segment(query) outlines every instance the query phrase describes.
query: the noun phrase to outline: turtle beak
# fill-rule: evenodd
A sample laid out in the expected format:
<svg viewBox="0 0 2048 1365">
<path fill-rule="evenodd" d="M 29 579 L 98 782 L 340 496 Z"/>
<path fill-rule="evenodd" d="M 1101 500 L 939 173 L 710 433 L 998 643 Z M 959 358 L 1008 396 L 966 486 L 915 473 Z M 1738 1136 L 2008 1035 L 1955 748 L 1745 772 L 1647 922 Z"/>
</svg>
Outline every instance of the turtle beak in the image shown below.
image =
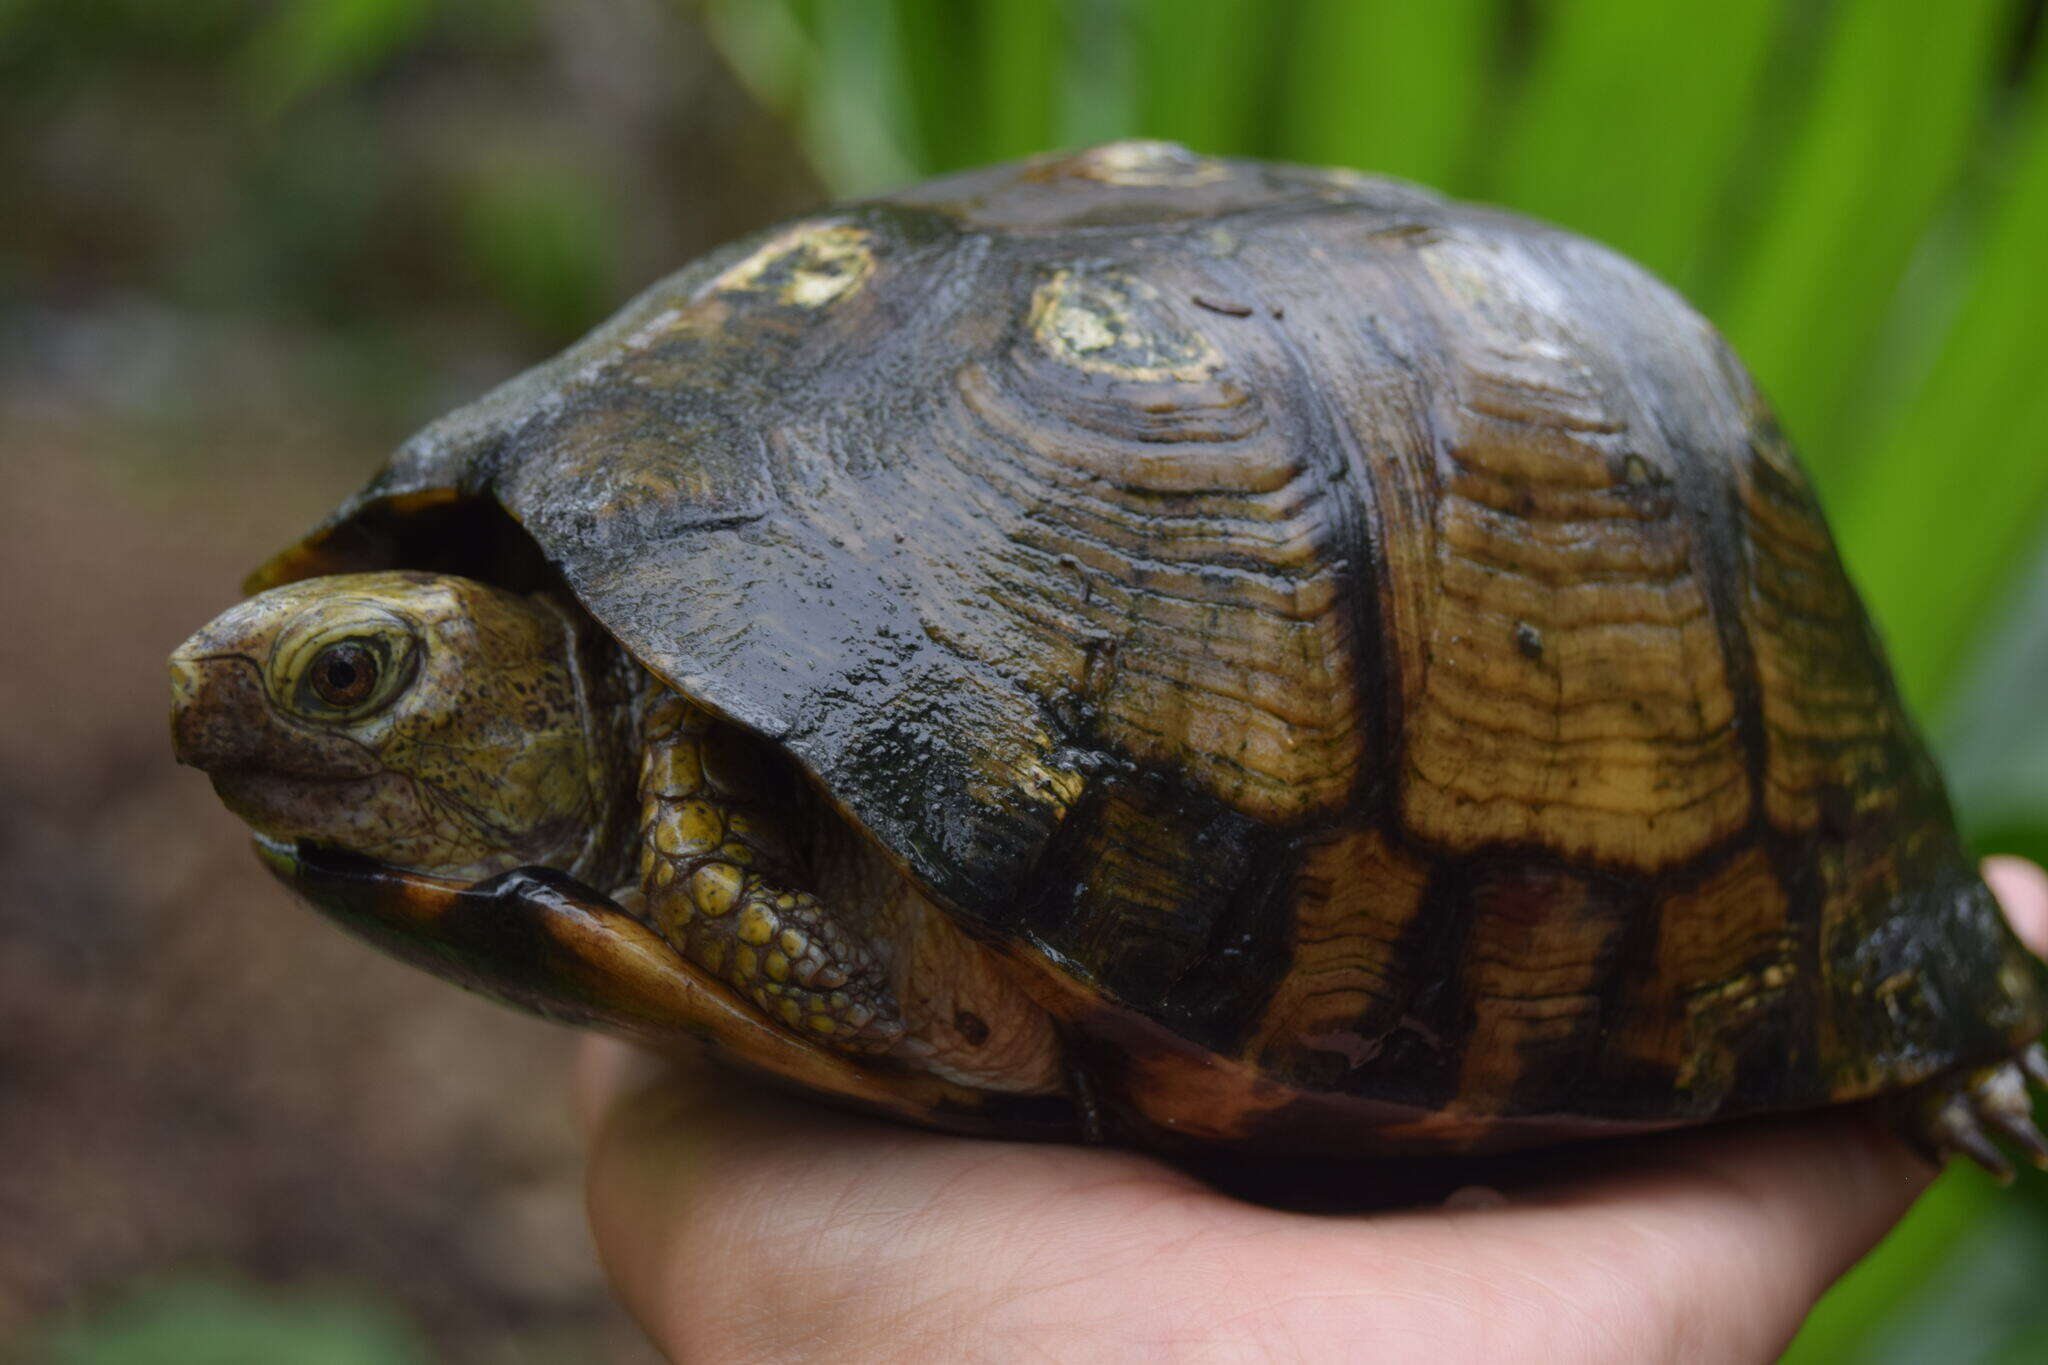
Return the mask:
<svg viewBox="0 0 2048 1365">
<path fill-rule="evenodd" d="M 172 696 L 171 731 L 174 754 L 179 763 L 214 772 L 256 760 L 261 717 L 266 709 L 260 676 L 254 661 L 241 654 L 213 652 L 203 631 L 173 653 L 169 662 Z"/>
</svg>

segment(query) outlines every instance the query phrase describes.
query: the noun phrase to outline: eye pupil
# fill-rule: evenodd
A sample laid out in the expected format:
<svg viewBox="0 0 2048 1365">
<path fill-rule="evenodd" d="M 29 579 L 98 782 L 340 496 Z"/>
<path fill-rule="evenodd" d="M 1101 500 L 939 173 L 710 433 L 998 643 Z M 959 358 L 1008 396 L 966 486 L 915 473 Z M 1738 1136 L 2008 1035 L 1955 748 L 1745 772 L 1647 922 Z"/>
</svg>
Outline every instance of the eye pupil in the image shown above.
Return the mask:
<svg viewBox="0 0 2048 1365">
<path fill-rule="evenodd" d="M 315 661 L 311 678 L 313 689 L 324 703 L 340 709 L 362 703 L 375 687 L 377 666 L 374 656 L 360 644 L 344 643 L 325 649 Z"/>
</svg>

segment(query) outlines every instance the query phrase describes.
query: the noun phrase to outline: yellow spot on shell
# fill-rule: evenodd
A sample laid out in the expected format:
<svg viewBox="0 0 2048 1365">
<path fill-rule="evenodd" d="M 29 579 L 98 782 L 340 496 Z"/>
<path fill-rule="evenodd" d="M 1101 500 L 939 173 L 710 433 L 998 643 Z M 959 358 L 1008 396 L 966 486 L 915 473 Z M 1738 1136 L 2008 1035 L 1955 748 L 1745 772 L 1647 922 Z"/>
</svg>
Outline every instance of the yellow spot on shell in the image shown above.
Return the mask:
<svg viewBox="0 0 2048 1365">
<path fill-rule="evenodd" d="M 779 938 L 779 943 L 783 951 L 793 956 L 799 954 L 803 951 L 805 944 L 803 937 L 796 930 L 784 929 Z"/>
<path fill-rule="evenodd" d="M 821 1034 L 832 1034 L 836 1029 L 836 1024 L 830 1017 L 820 1014 L 815 1014 L 808 1017 L 805 1021 L 806 1026 L 810 1029 Z"/>
<path fill-rule="evenodd" d="M 674 863 L 663 858 L 656 866 L 653 871 L 654 881 L 657 887 L 666 887 L 672 884 L 676 876 L 676 868 Z"/>
<path fill-rule="evenodd" d="M 742 980 L 752 978 L 757 974 L 758 964 L 757 955 L 751 947 L 741 945 L 735 949 L 734 967 L 735 972 Z"/>
<path fill-rule="evenodd" d="M 801 223 L 769 240 L 749 257 L 726 272 L 712 287 L 715 292 L 771 292 L 782 305 L 805 308 L 820 308 L 858 289 L 875 270 L 875 258 L 866 231 L 848 223 Z"/>
<path fill-rule="evenodd" d="M 1224 178 L 1229 172 L 1224 164 L 1195 154 L 1175 142 L 1147 139 L 1126 139 L 1097 146 L 1076 154 L 1069 162 L 1073 173 L 1108 184 L 1139 187 L 1198 185 Z"/>
<path fill-rule="evenodd" d="M 804 1014 L 801 1007 L 795 999 L 783 999 L 778 1004 L 778 1010 L 784 1020 L 791 1025 L 797 1024 Z"/>
<path fill-rule="evenodd" d="M 690 894 L 697 907 L 707 915 L 720 916 L 730 912 L 737 902 L 745 879 L 739 869 L 725 863 L 708 863 L 698 869 L 691 881 Z"/>
<path fill-rule="evenodd" d="M 751 866 L 754 861 L 754 851 L 745 844 L 728 841 L 717 850 L 720 856 L 740 866 Z"/>
<path fill-rule="evenodd" d="M 780 950 L 771 950 L 764 960 L 763 965 L 765 972 L 771 980 L 778 982 L 786 981 L 789 975 L 790 963 L 788 956 Z"/>
<path fill-rule="evenodd" d="M 749 905 L 739 918 L 737 932 L 743 942 L 755 945 L 766 945 L 775 934 L 774 920 L 760 905 Z"/>
<path fill-rule="evenodd" d="M 1034 291 L 1029 319 L 1034 338 L 1045 351 L 1066 364 L 1121 380 L 1155 382 L 1198 382 L 1212 378 L 1222 367 L 1222 358 L 1206 338 L 1171 317 L 1157 291 L 1142 280 L 1116 273 L 1057 269 Z"/>
</svg>

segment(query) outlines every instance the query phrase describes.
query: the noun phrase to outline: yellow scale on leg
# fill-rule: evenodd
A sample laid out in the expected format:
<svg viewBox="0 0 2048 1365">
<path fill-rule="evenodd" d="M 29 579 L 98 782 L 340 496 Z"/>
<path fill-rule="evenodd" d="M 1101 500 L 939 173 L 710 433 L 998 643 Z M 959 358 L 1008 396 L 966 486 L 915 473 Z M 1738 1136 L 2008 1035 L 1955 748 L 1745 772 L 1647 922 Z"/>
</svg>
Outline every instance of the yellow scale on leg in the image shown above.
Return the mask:
<svg viewBox="0 0 2048 1365">
<path fill-rule="evenodd" d="M 641 883 L 650 919 L 693 964 L 722 980 L 772 1018 L 793 1031 L 850 1052 L 888 1051 L 905 1033 L 883 966 L 869 947 L 835 920 L 816 897 L 789 884 L 795 870 L 776 821 L 797 813 L 751 810 L 744 761 L 708 714 L 671 694 L 651 703 L 645 716 L 646 744 L 641 783 L 642 816 Z"/>
</svg>

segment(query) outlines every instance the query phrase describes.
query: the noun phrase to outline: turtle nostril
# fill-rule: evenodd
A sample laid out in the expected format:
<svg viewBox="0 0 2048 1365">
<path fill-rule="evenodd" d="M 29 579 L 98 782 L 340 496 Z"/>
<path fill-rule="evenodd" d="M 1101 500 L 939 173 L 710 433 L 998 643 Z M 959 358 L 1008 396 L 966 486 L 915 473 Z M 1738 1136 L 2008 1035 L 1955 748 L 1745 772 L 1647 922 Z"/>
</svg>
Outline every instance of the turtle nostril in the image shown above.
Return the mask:
<svg viewBox="0 0 2048 1365">
<path fill-rule="evenodd" d="M 195 662 L 180 652 L 170 656 L 169 667 L 174 713 L 189 704 L 196 695 L 199 687 L 199 673 Z"/>
<path fill-rule="evenodd" d="M 170 725 L 174 757 L 179 763 L 204 769 L 219 768 L 247 758 L 249 750 L 250 702 L 255 691 L 240 660 L 199 656 L 186 647 L 173 654 L 169 661 L 172 701 Z"/>
<path fill-rule="evenodd" d="M 182 648 L 169 658 L 169 671 L 172 697 L 170 725 L 174 756 L 177 762 L 196 766 L 197 755 L 193 741 L 197 738 L 191 721 L 200 681 L 196 665 Z"/>
</svg>

